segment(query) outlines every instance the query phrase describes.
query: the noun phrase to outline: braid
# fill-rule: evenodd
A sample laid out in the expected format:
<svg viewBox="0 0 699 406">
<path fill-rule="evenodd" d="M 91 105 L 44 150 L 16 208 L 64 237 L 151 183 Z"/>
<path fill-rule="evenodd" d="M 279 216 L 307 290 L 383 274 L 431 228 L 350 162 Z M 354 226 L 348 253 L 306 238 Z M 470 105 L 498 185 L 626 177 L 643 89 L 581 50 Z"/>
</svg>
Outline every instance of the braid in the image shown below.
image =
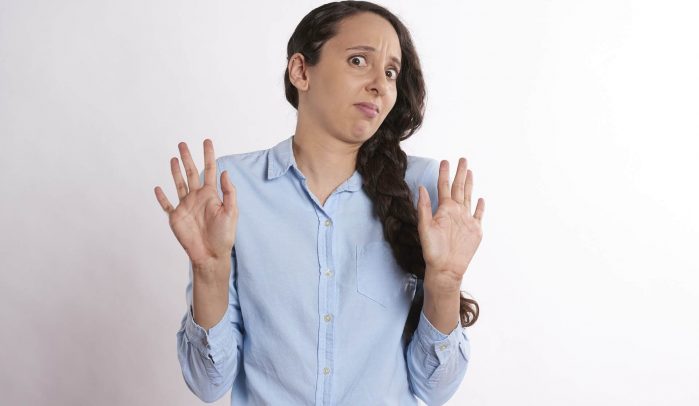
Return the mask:
<svg viewBox="0 0 699 406">
<path fill-rule="evenodd" d="M 381 127 L 375 135 L 364 143 L 358 152 L 356 168 L 363 178 L 363 189 L 373 202 L 374 214 L 382 221 L 384 237 L 390 245 L 397 262 L 405 271 L 416 276 L 419 282 L 418 286 L 422 287 L 426 265 L 424 260 L 417 226 L 418 222 L 417 212 L 410 189 L 405 181 L 405 175 L 407 167 L 407 156 L 400 146 L 397 138 Z M 416 294 L 408 314 L 403 334 L 403 340 L 406 344 L 417 328 L 424 299 L 424 288 L 416 289 Z M 474 300 L 460 296 L 460 317 L 462 326 L 470 326 L 477 320 L 479 311 L 478 303 Z"/>
</svg>

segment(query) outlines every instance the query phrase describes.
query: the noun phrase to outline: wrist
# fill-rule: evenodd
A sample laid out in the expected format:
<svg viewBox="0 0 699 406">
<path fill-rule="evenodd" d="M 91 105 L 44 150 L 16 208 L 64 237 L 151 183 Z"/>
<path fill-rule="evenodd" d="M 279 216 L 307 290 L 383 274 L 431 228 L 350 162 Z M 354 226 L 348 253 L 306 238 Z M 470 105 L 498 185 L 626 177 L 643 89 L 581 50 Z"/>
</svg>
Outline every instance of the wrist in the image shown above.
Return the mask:
<svg viewBox="0 0 699 406">
<path fill-rule="evenodd" d="M 453 273 L 446 272 L 442 272 L 428 268 L 426 269 L 423 284 L 425 291 L 430 291 L 440 296 L 459 295 L 461 288 L 462 278 L 453 277 Z"/>
<path fill-rule="evenodd" d="M 200 285 L 214 286 L 222 284 L 228 285 L 231 258 L 227 258 L 214 260 L 198 263 L 192 263 L 193 279 L 194 283 L 198 283 Z"/>
</svg>

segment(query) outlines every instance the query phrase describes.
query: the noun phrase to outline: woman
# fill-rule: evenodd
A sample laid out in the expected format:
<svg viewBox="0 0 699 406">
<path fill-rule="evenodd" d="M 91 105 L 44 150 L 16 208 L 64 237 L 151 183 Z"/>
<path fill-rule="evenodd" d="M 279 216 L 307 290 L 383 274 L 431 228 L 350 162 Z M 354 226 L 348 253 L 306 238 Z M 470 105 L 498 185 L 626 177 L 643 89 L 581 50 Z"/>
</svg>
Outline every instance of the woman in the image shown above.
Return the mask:
<svg viewBox="0 0 699 406">
<path fill-rule="evenodd" d="M 406 28 L 391 12 L 374 4 L 360 1 L 328 3 L 311 11 L 299 24 L 288 43 L 285 79 L 287 100 L 299 111 L 295 134 L 269 149 L 215 158 L 212 141 L 204 140 L 205 168 L 200 176 L 185 143 L 179 145 L 188 184 L 182 177 L 176 157 L 170 163 L 180 202 L 174 209 L 158 186 L 154 191 L 161 206 L 168 214 L 171 228 L 190 258 L 190 282 L 185 290 L 189 307 L 177 336 L 179 362 L 188 387 L 205 402 L 215 401 L 232 387 L 232 405 L 277 405 L 336 404 L 340 405 L 417 404 L 416 395 L 429 405 L 443 404 L 451 397 L 464 377 L 470 347 L 463 327 L 472 325 L 478 315 L 477 303 L 460 295 L 462 277 L 481 240 L 484 200 L 480 198 L 471 216 L 472 174 L 461 157 L 454 182 L 450 188 L 448 162 L 404 154 L 399 144 L 421 126 L 425 93 L 418 57 Z"/>
</svg>

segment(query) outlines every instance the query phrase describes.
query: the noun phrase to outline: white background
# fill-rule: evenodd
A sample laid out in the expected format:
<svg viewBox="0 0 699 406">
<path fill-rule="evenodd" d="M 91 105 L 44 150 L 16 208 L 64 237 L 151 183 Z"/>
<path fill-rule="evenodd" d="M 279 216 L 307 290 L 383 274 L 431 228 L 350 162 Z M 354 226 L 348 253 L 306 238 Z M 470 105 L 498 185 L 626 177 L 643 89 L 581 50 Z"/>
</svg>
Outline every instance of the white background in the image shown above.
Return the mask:
<svg viewBox="0 0 699 406">
<path fill-rule="evenodd" d="M 448 405 L 699 405 L 699 281 L 697 192 L 699 117 L 699 10 L 692 1 L 497 1 L 447 2 L 383 1 L 410 28 L 422 62 L 429 92 L 424 127 L 402 146 L 408 154 L 451 160 L 452 178 L 457 157 L 466 156 L 474 173 L 474 198 L 485 197 L 484 239 L 466 275 L 463 286 L 479 301 L 482 316 L 469 331 L 473 354 L 466 377 Z M 172 233 L 152 190 L 159 184 L 173 203 L 177 201 L 168 161 L 177 154 L 177 142 L 187 141 L 201 170 L 203 161 L 202 140 L 211 137 L 217 156 L 268 148 L 294 133 L 295 112 L 283 97 L 286 41 L 303 15 L 322 2 L 144 1 L 0 1 L 0 330 L 0 403 L 6 405 L 195 405 L 201 402 L 186 388 L 176 356 L 175 334 L 186 309 L 187 257 Z M 228 393 L 217 404 L 229 404 Z"/>
</svg>

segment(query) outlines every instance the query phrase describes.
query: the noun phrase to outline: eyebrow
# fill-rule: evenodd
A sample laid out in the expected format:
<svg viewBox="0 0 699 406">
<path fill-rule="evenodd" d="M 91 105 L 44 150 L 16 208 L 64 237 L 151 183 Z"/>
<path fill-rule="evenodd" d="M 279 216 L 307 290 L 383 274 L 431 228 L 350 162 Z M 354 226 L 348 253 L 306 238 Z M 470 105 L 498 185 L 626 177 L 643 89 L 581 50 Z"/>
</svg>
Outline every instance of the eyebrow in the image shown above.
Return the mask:
<svg viewBox="0 0 699 406">
<path fill-rule="evenodd" d="M 348 50 L 358 50 L 374 52 L 376 51 L 376 49 L 370 46 L 364 45 L 357 45 L 359 46 L 355 46 L 345 49 Z M 397 64 L 400 69 L 401 66 L 401 62 L 397 57 L 393 56 L 389 57 L 393 62 Z"/>
</svg>

